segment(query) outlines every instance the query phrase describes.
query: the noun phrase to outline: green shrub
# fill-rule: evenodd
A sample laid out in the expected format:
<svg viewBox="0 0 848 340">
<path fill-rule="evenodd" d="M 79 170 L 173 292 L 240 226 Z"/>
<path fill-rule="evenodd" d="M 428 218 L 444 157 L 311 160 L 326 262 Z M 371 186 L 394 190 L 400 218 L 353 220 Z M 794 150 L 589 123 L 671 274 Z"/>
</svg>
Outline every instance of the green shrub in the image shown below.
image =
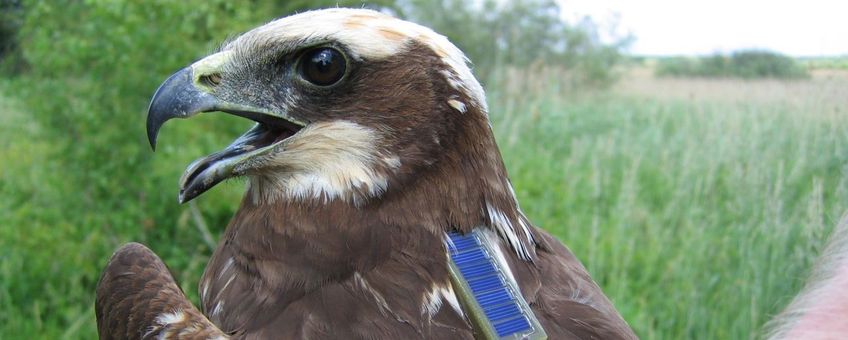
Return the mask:
<svg viewBox="0 0 848 340">
<path fill-rule="evenodd" d="M 602 41 L 598 25 L 588 17 L 576 23 L 566 23 L 561 18 L 561 10 L 558 2 L 553 0 L 481 1 L 447 0 L 408 0 L 398 2 L 398 11 L 401 16 L 426 25 L 445 35 L 468 55 L 475 67 L 474 72 L 485 82 L 493 77 L 502 78 L 508 68 L 544 65 L 566 69 L 575 74 L 574 80 L 581 85 L 608 85 L 617 79 L 617 68 L 624 60 L 623 50 L 631 43 L 633 37 L 625 36 L 616 37 L 612 42 Z"/>
<path fill-rule="evenodd" d="M 676 76 L 693 75 L 697 74 L 697 60 L 693 58 L 681 57 L 668 57 L 657 60 L 655 72 L 658 76 Z"/>
<path fill-rule="evenodd" d="M 708 57 L 694 58 L 677 57 L 661 59 L 657 66 L 656 74 L 660 76 L 682 76 L 715 77 L 762 78 L 794 79 L 808 77 L 807 70 L 792 58 L 775 52 L 760 50 L 743 50 L 734 52 L 728 56 L 717 53 Z"/>
<path fill-rule="evenodd" d="M 26 66 L 18 48 L 17 34 L 22 24 L 23 10 L 19 0 L 0 0 L 0 73 L 16 74 L 24 70 Z"/>
<path fill-rule="evenodd" d="M 801 59 L 802 64 L 807 68 L 811 70 L 817 69 L 844 70 L 848 70 L 848 55 L 843 56 L 831 57 L 807 57 Z"/>
<path fill-rule="evenodd" d="M 751 50 L 747 51 L 739 51 L 732 54 L 730 59 L 731 63 L 731 74 L 745 78 L 762 78 L 766 77 L 775 78 L 799 78 L 807 76 L 806 70 L 802 67 L 793 59 L 787 56 L 774 52 L 758 50 Z"/>
</svg>

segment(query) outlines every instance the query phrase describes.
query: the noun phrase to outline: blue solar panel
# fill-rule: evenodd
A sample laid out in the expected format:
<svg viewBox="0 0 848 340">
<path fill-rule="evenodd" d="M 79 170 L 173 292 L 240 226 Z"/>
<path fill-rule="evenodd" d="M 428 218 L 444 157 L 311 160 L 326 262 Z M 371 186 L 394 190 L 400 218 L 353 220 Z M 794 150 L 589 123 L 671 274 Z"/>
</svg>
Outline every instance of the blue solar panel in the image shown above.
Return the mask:
<svg viewBox="0 0 848 340">
<path fill-rule="evenodd" d="M 499 338 L 519 338 L 535 332 L 543 336 L 544 332 L 540 329 L 536 332 L 533 325 L 537 323 L 526 303 L 520 295 L 507 279 L 503 271 L 497 263 L 490 250 L 481 239 L 479 233 L 474 232 L 463 235 L 457 232 L 448 232 L 448 245 L 451 259 L 471 293 L 475 304 L 482 310 L 489 328 L 493 330 Z"/>
</svg>

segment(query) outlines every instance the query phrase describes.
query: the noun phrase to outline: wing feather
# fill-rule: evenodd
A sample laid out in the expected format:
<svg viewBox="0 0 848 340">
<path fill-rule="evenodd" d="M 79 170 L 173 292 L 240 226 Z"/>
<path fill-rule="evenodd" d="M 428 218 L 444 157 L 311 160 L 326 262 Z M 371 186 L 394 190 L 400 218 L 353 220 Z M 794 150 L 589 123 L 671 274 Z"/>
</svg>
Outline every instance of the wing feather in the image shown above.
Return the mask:
<svg viewBox="0 0 848 340">
<path fill-rule="evenodd" d="M 123 246 L 115 252 L 105 268 L 97 285 L 95 307 L 99 335 L 101 339 L 227 339 L 224 334 L 193 306 L 176 283 L 168 269 L 158 256 L 145 246 L 138 243 L 130 243 Z"/>
</svg>

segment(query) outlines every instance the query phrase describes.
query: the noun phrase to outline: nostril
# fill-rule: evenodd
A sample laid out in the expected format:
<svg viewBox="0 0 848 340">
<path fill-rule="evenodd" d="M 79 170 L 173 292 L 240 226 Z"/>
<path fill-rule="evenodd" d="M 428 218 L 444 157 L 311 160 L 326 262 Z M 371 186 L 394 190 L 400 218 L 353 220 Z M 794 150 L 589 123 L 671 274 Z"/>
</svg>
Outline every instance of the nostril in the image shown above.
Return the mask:
<svg viewBox="0 0 848 340">
<path fill-rule="evenodd" d="M 199 80 L 204 84 L 208 86 L 213 87 L 218 86 L 220 83 L 222 78 L 220 73 L 211 73 L 213 74 L 205 75 L 201 75 Z"/>
</svg>

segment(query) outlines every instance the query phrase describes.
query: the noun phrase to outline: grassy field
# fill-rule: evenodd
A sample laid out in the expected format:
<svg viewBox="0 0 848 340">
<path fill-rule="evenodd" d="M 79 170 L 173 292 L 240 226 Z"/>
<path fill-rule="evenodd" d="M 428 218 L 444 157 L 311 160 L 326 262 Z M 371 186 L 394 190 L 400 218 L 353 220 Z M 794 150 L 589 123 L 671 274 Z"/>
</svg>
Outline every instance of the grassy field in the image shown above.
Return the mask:
<svg viewBox="0 0 848 340">
<path fill-rule="evenodd" d="M 848 207 L 848 74 L 844 71 L 816 71 L 811 79 L 792 82 L 653 78 L 649 70 L 630 71 L 618 85 L 609 91 L 586 93 L 569 88 L 557 72 L 514 73 L 486 85 L 496 133 L 524 212 L 537 224 L 555 233 L 576 253 L 643 339 L 757 339 L 761 325 L 796 293 L 829 232 Z M 39 127 L 27 117 L 27 108 L 4 94 L 11 84 L 0 80 L 0 220 L 5 221 L 0 228 L 0 338 L 94 338 L 93 288 L 100 269 L 115 246 L 139 235 L 156 245 L 192 297 L 209 251 L 194 228 L 190 206 L 185 206 L 177 221 L 140 221 L 136 234 L 112 228 L 102 214 L 142 215 L 148 207 L 131 197 L 102 204 L 102 209 L 71 211 L 57 201 L 86 201 L 86 192 L 66 192 L 63 169 L 52 161 L 53 146 L 39 138 Z M 213 222 L 226 219 L 237 204 L 242 184 L 235 181 L 217 188 L 197 202 L 197 211 Z M 188 160 L 203 153 L 196 150 L 166 149 L 158 166 L 173 176 L 172 184 L 164 183 L 158 190 L 175 192 L 176 177 Z M 65 214 L 84 216 L 65 223 Z M 156 225 L 172 225 L 166 235 Z M 171 201 L 155 203 L 161 206 L 177 205 Z M 222 226 L 211 225 L 216 237 Z M 234 136 L 221 136 L 219 144 Z"/>
</svg>

